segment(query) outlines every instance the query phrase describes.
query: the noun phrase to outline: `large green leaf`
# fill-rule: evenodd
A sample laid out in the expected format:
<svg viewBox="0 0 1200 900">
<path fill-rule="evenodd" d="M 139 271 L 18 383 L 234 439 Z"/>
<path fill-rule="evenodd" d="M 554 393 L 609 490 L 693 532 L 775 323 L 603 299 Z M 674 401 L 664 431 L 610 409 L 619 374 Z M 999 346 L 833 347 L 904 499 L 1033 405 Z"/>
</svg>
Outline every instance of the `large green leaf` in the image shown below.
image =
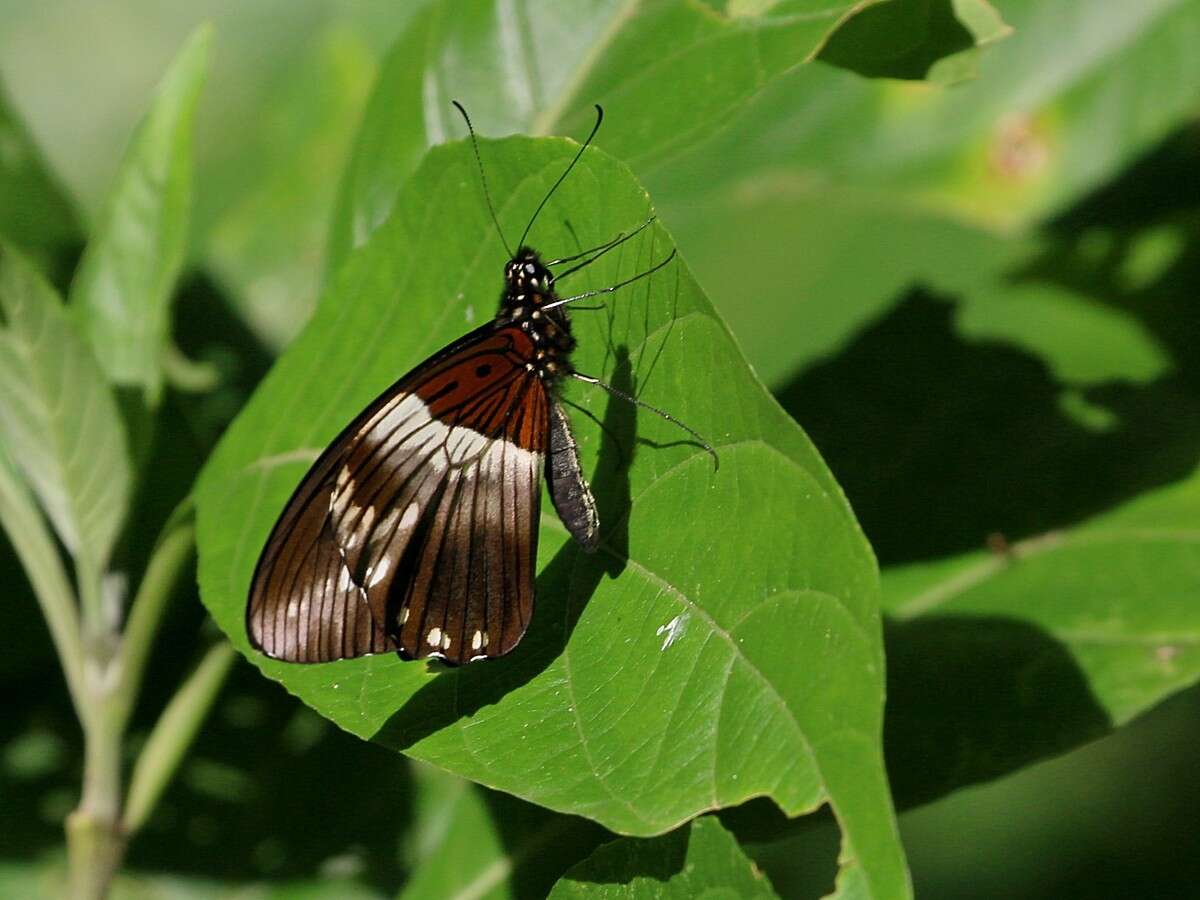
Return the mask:
<svg viewBox="0 0 1200 900">
<path fill-rule="evenodd" d="M 130 471 L 126 438 L 114 398 L 86 342 L 77 333 L 56 292 L 18 252 L 0 242 L 0 396 L 0 442 L 33 489 L 64 544 L 74 555 L 100 567 L 108 556 L 125 515 L 130 485 Z"/>
<path fill-rule="evenodd" d="M 682 900 L 699 897 L 773 898 L 777 896 L 767 880 L 744 854 L 731 834 L 713 817 L 705 816 L 672 833 L 653 839 L 623 839 L 601 847 L 591 857 L 569 870 L 550 894 L 551 900 L 569 900 L 573 898 L 604 898 L 608 900 L 674 898 Z"/>
<path fill-rule="evenodd" d="M 151 108 L 140 125 L 126 153 L 100 219 L 89 242 L 71 290 L 71 304 L 110 381 L 119 386 L 137 389 L 151 408 L 157 404 L 162 385 L 162 360 L 170 333 L 169 301 L 186 251 L 191 190 L 192 131 L 193 115 L 206 68 L 211 29 L 203 26 L 192 35 L 159 86 Z"/>
<path fill-rule="evenodd" d="M 77 239 L 78 232 L 73 209 L 58 183 L 47 169 L 31 137 L 16 115 L 0 84 L 0 236 L 30 255 L 52 256 Z"/>
<path fill-rule="evenodd" d="M 895 620 L 889 645 L 893 650 L 890 700 L 898 711 L 889 717 L 889 763 L 904 802 L 912 802 L 1006 772 L 1024 762 L 1067 749 L 1131 719 L 1168 695 L 1200 680 L 1200 609 L 1195 602 L 1200 574 L 1200 475 L 1147 494 L 1083 524 L 1014 543 L 1011 547 L 896 568 L 885 573 L 886 608 Z"/>
<path fill-rule="evenodd" d="M 511 7 L 473 0 L 434 3 L 412 22 L 388 55 L 368 106 L 332 224 L 327 272 L 334 273 L 351 248 L 360 244 L 386 218 L 399 187 L 428 147 L 462 134 L 463 126 L 449 100 L 462 100 L 482 133 L 585 134 L 595 120 L 594 104 L 602 103 L 610 120 L 598 137 L 599 144 L 628 162 L 640 175 L 666 165 L 678 152 L 711 134 L 773 78 L 812 58 L 839 26 L 875 3 L 846 0 L 798 0 L 705 4 L 682 0 L 663 2 L 601 0 L 584 12 L 578 7 L 523 4 Z M 913 41 L 890 27 L 867 28 L 883 40 Z M 934 40 L 929 49 L 933 56 L 961 49 Z"/>
<path fill-rule="evenodd" d="M 436 149 L 400 195 L 392 218 L 347 265 L 306 330 L 270 374 L 209 462 L 198 489 L 200 576 L 204 600 L 229 637 L 267 673 L 346 729 L 553 809 L 584 815 L 623 833 L 658 834 L 707 809 L 767 794 L 792 816 L 831 802 L 844 831 L 844 865 L 860 868 L 872 896 L 904 896 L 906 881 L 878 749 L 882 673 L 873 560 L 838 487 L 802 433 L 765 393 L 681 262 L 614 296 L 610 314 L 579 312 L 576 365 L 675 413 L 711 438 L 721 456 L 721 468 L 670 424 L 594 391 L 568 389 L 569 397 L 602 418 L 605 431 L 578 415 L 583 465 L 592 478 L 603 522 L 603 547 L 593 557 L 579 553 L 553 515 L 543 516 L 538 612 L 520 649 L 504 660 L 445 672 L 387 656 L 315 667 L 274 663 L 248 650 L 243 606 L 253 567 L 275 517 L 308 464 L 353 414 L 408 367 L 491 314 L 505 256 L 480 198 L 478 171 L 468 145 Z M 597 151 L 589 153 L 546 208 L 532 237 L 548 251 L 566 253 L 603 239 L 646 219 L 649 201 L 626 168 Z M 575 149 L 562 141 L 513 139 L 481 146 L 502 225 L 515 234 Z M 670 249 L 666 231 L 655 225 L 636 243 L 590 267 L 572 288 L 612 284 L 641 270 Z"/>
</svg>

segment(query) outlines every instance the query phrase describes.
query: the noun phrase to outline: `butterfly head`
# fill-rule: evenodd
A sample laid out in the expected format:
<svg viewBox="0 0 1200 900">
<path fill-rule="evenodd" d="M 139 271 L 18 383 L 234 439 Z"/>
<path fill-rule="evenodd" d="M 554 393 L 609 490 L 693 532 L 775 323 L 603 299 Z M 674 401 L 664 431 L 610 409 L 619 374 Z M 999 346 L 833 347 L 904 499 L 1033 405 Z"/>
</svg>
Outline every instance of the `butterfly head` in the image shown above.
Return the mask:
<svg viewBox="0 0 1200 900">
<path fill-rule="evenodd" d="M 538 299 L 546 297 L 552 289 L 552 274 L 541 261 L 536 252 L 528 247 L 522 247 L 506 266 L 505 277 L 507 293 L 514 296 L 523 294 L 532 302 L 536 303 Z"/>
<path fill-rule="evenodd" d="M 530 370 L 544 379 L 552 380 L 568 370 L 567 356 L 575 346 L 566 309 L 561 307 L 545 308 L 557 299 L 554 293 L 553 275 L 534 250 L 523 246 L 507 264 L 505 270 L 505 287 L 497 319 L 500 323 L 512 325 L 527 333 L 532 340 L 531 356 L 527 364 Z"/>
</svg>

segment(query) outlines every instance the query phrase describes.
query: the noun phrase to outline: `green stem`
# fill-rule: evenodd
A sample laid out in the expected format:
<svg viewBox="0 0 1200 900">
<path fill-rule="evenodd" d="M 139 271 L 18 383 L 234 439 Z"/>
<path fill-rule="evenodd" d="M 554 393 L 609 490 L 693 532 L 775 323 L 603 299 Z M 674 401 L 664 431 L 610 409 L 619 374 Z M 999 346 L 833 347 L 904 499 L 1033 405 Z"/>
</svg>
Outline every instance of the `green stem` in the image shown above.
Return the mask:
<svg viewBox="0 0 1200 900">
<path fill-rule="evenodd" d="M 120 824 L 122 724 L 114 700 L 119 679 L 119 664 L 116 658 L 119 635 L 104 608 L 99 571 L 84 558 L 76 557 L 76 569 L 83 625 L 83 708 L 79 712 L 84 734 L 83 786 L 78 806 L 68 817 L 66 825 L 70 896 L 75 900 L 102 900 L 123 856 L 125 843 Z"/>
<path fill-rule="evenodd" d="M 124 814 L 124 833 L 131 836 L 139 830 L 150 814 L 215 700 L 236 656 L 232 645 L 224 642 L 212 647 L 167 705 L 151 733 L 134 767 Z"/>
<path fill-rule="evenodd" d="M 116 830 L 77 809 L 68 816 L 66 826 L 69 877 L 68 882 L 68 896 L 74 900 L 103 900 L 123 856 L 125 845 L 124 837 Z"/>
<path fill-rule="evenodd" d="M 105 607 L 100 570 L 81 557 L 76 560 L 82 615 L 82 703 L 79 709 L 85 740 L 83 788 L 78 806 L 66 822 L 70 891 L 74 900 L 101 900 L 124 855 L 128 834 L 123 824 L 121 752 L 127 726 L 138 692 L 151 645 L 177 578 L 190 557 L 195 532 L 189 523 L 171 527 L 154 551 L 131 608 L 125 635 L 120 633 L 115 612 Z"/>
<path fill-rule="evenodd" d="M 194 527 L 189 523 L 182 523 L 171 528 L 155 549 L 131 606 L 121 643 L 119 661 L 119 678 L 113 701 L 123 732 L 136 701 L 146 663 L 166 607 L 179 576 L 190 559 L 194 544 Z"/>
</svg>

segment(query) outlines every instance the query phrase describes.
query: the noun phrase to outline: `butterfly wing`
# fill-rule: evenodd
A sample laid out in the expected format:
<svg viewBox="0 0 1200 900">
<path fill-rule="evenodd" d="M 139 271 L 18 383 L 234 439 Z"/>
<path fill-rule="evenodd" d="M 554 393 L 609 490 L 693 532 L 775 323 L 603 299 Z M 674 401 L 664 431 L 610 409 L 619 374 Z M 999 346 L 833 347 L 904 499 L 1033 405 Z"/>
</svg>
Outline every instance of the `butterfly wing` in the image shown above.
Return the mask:
<svg viewBox="0 0 1200 900">
<path fill-rule="evenodd" d="M 345 429 L 309 471 L 289 501 L 268 540 L 252 581 L 246 625 L 252 644 L 270 656 L 295 662 L 319 662 L 398 649 L 410 657 L 438 656 L 457 663 L 506 654 L 520 641 L 532 613 L 541 468 L 548 438 L 550 401 L 542 381 L 525 367 L 535 350 L 527 334 L 516 328 L 488 324 L 440 353 L 394 384 Z"/>
</svg>

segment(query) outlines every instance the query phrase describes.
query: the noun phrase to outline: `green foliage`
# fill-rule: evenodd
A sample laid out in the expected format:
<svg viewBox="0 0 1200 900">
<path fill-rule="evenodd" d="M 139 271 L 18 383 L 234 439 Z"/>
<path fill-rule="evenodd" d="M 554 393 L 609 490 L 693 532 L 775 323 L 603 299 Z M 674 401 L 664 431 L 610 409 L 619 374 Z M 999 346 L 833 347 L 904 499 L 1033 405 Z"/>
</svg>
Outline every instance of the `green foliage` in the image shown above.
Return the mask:
<svg viewBox="0 0 1200 900">
<path fill-rule="evenodd" d="M 982 48 L 1011 34 L 1011 29 L 987 0 L 955 0 L 951 3 L 934 0 L 892 0 L 886 3 L 870 5 L 832 34 L 820 51 L 819 59 L 868 76 L 923 80 L 942 85 L 954 84 L 976 76 Z"/>
<path fill-rule="evenodd" d="M 77 239 L 77 226 L 71 204 L 45 165 L 25 128 L 14 113 L 4 92 L 0 90 L 0 166 L 0 237 L 14 244 L 28 254 L 39 256 L 44 264 L 52 264 L 54 256 Z"/>
<path fill-rule="evenodd" d="M 63 542 L 72 554 L 98 567 L 106 563 L 124 516 L 130 487 L 130 469 L 124 429 L 111 392 L 87 344 L 77 334 L 56 292 L 17 251 L 0 243 L 0 391 L 6 399 L 0 406 L 0 437 L 5 454 L 22 470 Z"/>
<path fill-rule="evenodd" d="M 464 2 L 432 2 L 401 36 L 382 65 L 346 174 L 332 222 L 327 272 L 334 273 L 352 248 L 359 245 L 386 219 L 397 191 L 428 147 L 464 133 L 451 99 L 463 102 L 482 133 L 569 134 L 582 138 L 594 123 L 596 103 L 621 126 L 602 130 L 598 144 L 627 162 L 641 176 L 666 167 L 683 151 L 715 131 L 774 78 L 813 58 L 837 30 L 873 4 L 841 0 L 786 0 L 705 5 L 687 0 L 659 3 L 606 1 L 593 5 L 585 16 L 569 7 L 522 5 L 519 15 L 480 0 Z M 926 36 L 914 41 L 932 58 L 962 50 L 961 46 Z M 886 21 L 857 30 L 877 40 L 894 40 L 896 32 Z M 838 62 L 858 63 L 862 52 L 848 48 Z M 948 0 L 932 0 L 938 10 L 949 8 Z"/>
<path fill-rule="evenodd" d="M 191 187 L 192 121 L 206 66 L 210 31 L 205 27 L 195 33 L 159 86 L 154 104 L 135 134 L 72 285 L 71 302 L 107 376 L 116 385 L 137 390 L 148 407 L 157 406 L 162 391 L 162 367 L 170 330 L 169 304 L 186 248 Z"/>
<path fill-rule="evenodd" d="M 244 629 L 245 598 L 257 554 L 299 474 L 353 414 L 409 367 L 486 315 L 505 256 L 480 195 L 470 146 L 460 143 L 432 153 L 399 195 L 393 216 L 348 263 L 306 330 L 279 362 L 216 451 L 197 489 L 202 594 L 219 625 L 267 672 L 343 727 L 550 808 L 583 814 L 625 834 L 658 834 L 703 811 L 767 793 L 793 816 L 829 800 L 846 826 L 845 859 L 860 862 L 876 895 L 892 895 L 904 881 L 878 755 L 881 666 L 873 560 L 833 481 L 808 442 L 762 390 L 681 263 L 629 291 L 609 316 L 579 313 L 576 365 L 675 413 L 712 438 L 722 466 L 663 422 L 603 396 L 571 389 L 568 395 L 603 421 L 612 438 L 582 419 L 580 448 L 599 503 L 604 546 L 595 557 L 578 552 L 552 514 L 543 518 L 538 612 L 522 647 L 506 660 L 442 673 L 387 657 L 313 668 L 274 663 L 248 650 Z M 646 195 L 623 167 L 596 151 L 581 162 L 546 209 L 532 238 L 552 254 L 575 251 L 567 217 L 586 224 L 577 239 L 588 245 L 634 227 L 649 214 Z M 511 141 L 482 144 L 501 225 L 514 233 L 570 159 L 574 149 L 557 141 Z M 657 225 L 643 241 L 588 268 L 573 290 L 618 283 L 669 252 L 669 237 Z"/>
<path fill-rule="evenodd" d="M 414 766 L 416 827 L 409 838 L 406 861 L 413 874 L 401 893 L 402 900 L 414 900 L 434 896 L 470 896 L 499 900 L 504 898 L 547 895 L 562 873 L 612 835 L 582 818 L 559 815 L 499 793 L 484 790 L 473 784 L 423 764 Z"/>
<path fill-rule="evenodd" d="M 1016 35 L 988 52 L 978 81 L 944 94 L 852 80 L 837 72 L 769 89 L 737 125 L 772 151 L 762 170 L 727 177 L 732 142 L 718 139 L 652 188 L 702 279 L 746 346 L 748 356 L 828 457 L 884 565 L 885 605 L 898 619 L 887 631 L 890 706 L 886 731 L 894 794 L 902 808 L 1075 745 L 1107 731 L 1197 679 L 1187 653 L 1192 625 L 1180 609 L 1193 571 L 1186 540 L 1164 561 L 1126 530 L 1111 550 L 1074 548 L 1075 535 L 1108 528 L 1126 506 L 1157 486 L 1182 503 L 1195 463 L 1197 394 L 1185 284 L 1196 278 L 1194 190 L 1187 136 L 1173 140 L 1099 195 L 1086 192 L 1132 162 L 1193 108 L 1200 77 L 1185 37 L 1200 27 L 1195 4 L 1168 3 L 1120 10 L 1053 2 L 1005 6 Z M 765 229 L 783 244 L 806 248 L 799 268 L 755 238 Z M 817 94 L 838 98 L 839 121 L 811 113 Z M 1152 85 L 1157 100 L 1148 107 L 1129 106 L 1119 98 Z M 1091 38 L 1051 55 L 1066 29 Z M 739 269 L 706 264 L 721 252 L 744 260 Z M 987 535 L 1015 548 L 1012 555 L 984 550 Z M 714 185 L 709 197 L 697 203 L 692 186 L 700 178 Z M 1013 229 L 1051 214 L 1058 216 L 1043 227 Z M 878 459 L 882 440 L 893 449 L 886 465 Z M 1147 567 L 1161 574 L 1161 584 L 1144 580 Z M 922 596 L 938 600 L 921 615 Z"/>
<path fill-rule="evenodd" d="M 623 839 L 601 847 L 590 857 L 568 871 L 549 895 L 552 900 L 568 900 L 572 898 L 676 898 L 680 899 L 714 896 L 769 899 L 777 896 L 765 878 L 746 857 L 731 834 L 724 830 L 716 819 L 707 816 L 697 819 L 686 827 L 656 839 Z"/>
<path fill-rule="evenodd" d="M 991 552 L 984 551 L 892 569 L 887 578 L 887 610 L 894 618 L 890 677 L 896 713 L 888 722 L 896 793 L 907 803 L 936 796 L 961 785 L 1002 774 L 1023 763 L 1072 747 L 1136 716 L 1169 695 L 1200 680 L 1200 612 L 1195 608 L 1193 574 L 1200 565 L 1200 536 L 1194 526 L 1200 513 L 1200 477 L 1194 475 L 1069 529 L 1053 531 Z M 1053 603 L 1030 603 L 1037 597 L 1053 597 Z"/>
<path fill-rule="evenodd" d="M 716 139 L 644 179 L 696 272 L 767 384 L 780 388 L 796 373 L 837 351 L 850 336 L 883 313 L 914 283 L 963 298 L 977 324 L 974 335 L 1020 341 L 1037 354 L 1087 356 L 1093 345 L 1073 329 L 1115 331 L 1094 321 L 1112 311 L 1057 294 L 1029 299 L 1028 280 L 1012 278 L 1025 258 L 1053 251 L 1054 243 L 1028 226 L 1060 214 L 1144 153 L 1194 112 L 1200 69 L 1190 38 L 1200 31 L 1200 7 L 1187 1 L 1120 5 L 1054 0 L 1010 0 L 1003 8 L 1014 35 L 987 50 L 979 79 L 943 92 L 926 85 L 865 80 L 823 66 L 806 67 L 769 84 Z M 1119 341 L 1136 341 L 1141 328 L 1122 315 Z M 1086 35 L 1088 40 L 1062 43 L 1065 34 Z M 1130 103 L 1125 98 L 1152 96 L 1155 103 Z M 730 164 L 748 155 L 745 147 L 755 148 L 747 165 Z M 777 252 L 779 247 L 796 248 L 797 256 Z M 1048 319 L 1071 320 L 1048 329 Z M 987 298 L 988 314 L 977 314 Z"/>
<path fill-rule="evenodd" d="M 88 210 L 147 86 L 199 14 L 132 0 L 99 16 L 72 0 L 69 16 L 13 7 L 0 15 L 0 360 L 0 571 L 16 602 L 0 604 L 4 716 L 0 729 L 0 894 L 62 896 L 79 877 L 61 854 L 63 819 L 73 808 L 71 838 L 135 834 L 112 897 L 315 896 L 908 896 L 902 840 L 922 896 L 1183 895 L 1195 881 L 1195 709 L 1200 431 L 1194 288 L 1200 282 L 1198 150 L 1200 5 L 1184 0 L 1117 5 L 1056 0 L 708 0 L 564 5 L 437 0 L 390 9 L 302 0 L 214 8 L 220 39 L 208 95 L 208 29 L 198 30 L 163 77 L 84 244 L 74 209 Z M 571 278 L 578 289 L 611 285 L 679 249 L 670 266 L 575 317 L 579 367 L 678 415 L 717 445 L 721 468 L 668 423 L 574 383 L 564 388 L 604 524 L 601 552 L 582 555 L 544 506 L 536 618 L 522 646 L 506 660 L 450 670 L 387 656 L 305 668 L 250 653 L 241 624 L 249 575 L 277 511 L 320 448 L 371 398 L 419 360 L 492 314 L 504 259 L 452 97 L 469 110 L 481 139 L 485 170 L 507 237 L 515 237 L 603 103 L 607 117 L 591 149 L 539 219 L 531 243 L 565 255 L 660 215 L 641 238 Z M 197 649 L 201 604 L 167 604 L 192 547 L 186 495 L 207 456 L 196 497 L 204 602 L 230 642 Z M 49 644 L 21 591 L 27 581 L 48 625 Z M 298 334 L 242 409 L 275 354 Z"/>
</svg>

